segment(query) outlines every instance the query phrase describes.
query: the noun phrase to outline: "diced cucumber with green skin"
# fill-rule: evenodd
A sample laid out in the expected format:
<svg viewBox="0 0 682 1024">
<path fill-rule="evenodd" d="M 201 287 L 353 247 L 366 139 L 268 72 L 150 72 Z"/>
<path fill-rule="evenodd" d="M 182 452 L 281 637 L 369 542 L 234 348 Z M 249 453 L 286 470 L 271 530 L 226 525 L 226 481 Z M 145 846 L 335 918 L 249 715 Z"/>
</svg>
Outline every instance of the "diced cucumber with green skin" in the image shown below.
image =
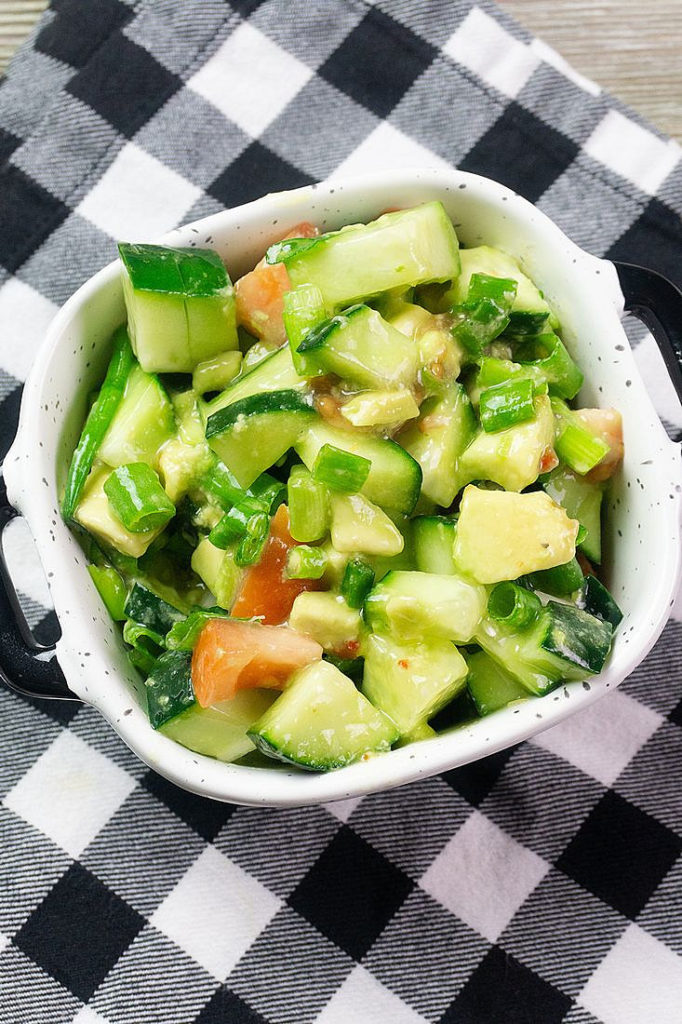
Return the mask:
<svg viewBox="0 0 682 1024">
<path fill-rule="evenodd" d="M 394 723 L 372 705 L 356 688 L 352 681 L 329 662 L 320 661 L 306 667 L 296 673 L 278 699 L 247 733 L 259 750 L 271 757 L 314 771 L 326 771 L 348 765 L 370 753 L 387 751 L 398 738 L 398 731 Z"/>
<path fill-rule="evenodd" d="M 545 490 L 555 502 L 565 508 L 571 518 L 577 519 L 587 532 L 582 542 L 578 545 L 583 554 L 594 563 L 601 564 L 601 511 L 604 488 L 602 483 L 592 483 L 565 467 L 561 466 L 552 472 L 549 478 L 543 485 Z"/>
<path fill-rule="evenodd" d="M 485 716 L 511 703 L 529 698 L 528 690 L 513 676 L 509 673 L 497 662 L 482 650 L 467 656 L 468 673 L 467 686 L 479 716 Z"/>
<path fill-rule="evenodd" d="M 113 513 L 103 486 L 112 471 L 109 467 L 97 466 L 90 473 L 75 511 L 74 518 L 77 522 L 96 538 L 122 554 L 137 558 L 143 555 L 152 542 L 163 532 L 163 526 L 141 533 L 135 533 L 128 531 Z"/>
<path fill-rule="evenodd" d="M 318 452 L 325 443 L 368 459 L 372 462 L 368 478 L 362 488 L 362 492 L 368 499 L 381 507 L 391 515 L 411 514 L 419 496 L 422 475 L 419 464 L 397 443 L 345 429 L 334 427 L 317 417 L 294 445 L 294 449 L 305 464 L 312 472 Z"/>
<path fill-rule="evenodd" d="M 305 284 L 286 293 L 283 300 L 283 319 L 294 365 L 301 376 L 306 376 L 307 360 L 305 355 L 298 355 L 298 347 L 310 331 L 328 318 L 328 313 L 325 307 L 322 295 L 319 289 L 313 285 Z"/>
<path fill-rule="evenodd" d="M 453 382 L 423 403 L 418 420 L 407 427 L 399 436 L 399 442 L 422 467 L 422 497 L 442 507 L 449 507 L 459 490 L 472 477 L 461 474 L 459 467 L 462 457 L 474 434 L 476 425 L 473 409 L 463 385 Z"/>
<path fill-rule="evenodd" d="M 458 570 L 454 557 L 454 545 L 457 527 L 455 519 L 438 516 L 422 516 L 414 519 L 413 524 L 416 564 L 418 570 L 422 572 L 450 575 L 456 575 Z"/>
<path fill-rule="evenodd" d="M 409 644 L 400 644 L 383 635 L 371 634 L 364 645 L 365 662 L 362 691 L 375 707 L 380 708 L 397 726 L 402 736 L 412 733 L 449 702 L 464 688 L 467 674 L 467 664 L 453 643 L 434 640 Z"/>
<path fill-rule="evenodd" d="M 224 551 L 214 546 L 207 537 L 200 541 L 191 558 L 191 567 L 203 581 L 214 596 L 219 606 L 229 611 L 236 598 L 241 584 L 244 571 L 236 565 L 234 549 L 229 549 Z"/>
<path fill-rule="evenodd" d="M 222 351 L 238 348 L 235 301 L 230 280 L 219 256 L 211 250 L 170 248 L 161 246 L 119 243 L 119 252 L 123 266 L 122 278 L 132 344 L 141 365 L 148 371 L 165 372 L 191 372 L 197 363 Z"/>
<path fill-rule="evenodd" d="M 246 731 L 268 710 L 278 694 L 271 690 L 250 689 L 238 692 L 234 698 L 203 708 L 196 702 L 160 726 L 160 731 L 169 738 L 191 750 L 224 762 L 233 762 L 254 750 L 254 746 Z"/>
<path fill-rule="evenodd" d="M 218 354 L 200 362 L 196 365 L 192 377 L 192 385 L 195 392 L 200 395 L 212 391 L 221 391 L 233 381 L 240 371 L 243 356 L 240 351 L 229 350 Z"/>
<path fill-rule="evenodd" d="M 365 602 L 364 611 L 365 620 L 372 632 L 390 634 L 400 641 L 435 640 L 447 640 L 458 643 L 468 643 L 475 633 L 486 611 L 487 595 L 483 587 L 456 576 L 415 571 L 390 571 L 374 588 Z"/>
<path fill-rule="evenodd" d="M 127 381 L 123 397 L 105 434 L 97 454 L 98 458 L 113 468 L 132 462 L 145 462 L 156 469 L 161 446 L 171 438 L 175 431 L 175 420 L 172 403 L 156 375 L 147 373 L 138 365 L 133 368 Z"/>
<path fill-rule="evenodd" d="M 418 352 L 415 343 L 393 327 L 375 310 L 365 305 L 355 305 L 310 330 L 298 346 L 297 354 L 303 365 L 303 371 L 308 377 L 332 373 L 361 388 L 377 388 L 389 386 L 409 386 L 415 382 L 418 365 Z"/>
<path fill-rule="evenodd" d="M 606 587 L 594 575 L 587 575 L 585 579 L 578 598 L 578 606 L 589 613 L 606 622 L 610 623 L 614 630 L 618 627 L 623 617 L 623 613 Z"/>
<path fill-rule="evenodd" d="M 349 607 L 341 596 L 332 592 L 302 592 L 294 600 L 289 619 L 289 625 L 298 632 L 308 635 L 319 643 L 326 652 L 343 651 L 349 643 L 359 643 L 362 626 L 362 619 L 359 611 Z"/>
<path fill-rule="evenodd" d="M 182 651 L 166 651 L 157 661 L 145 684 L 146 689 L 149 721 L 153 728 L 157 729 L 178 714 L 195 703 L 195 698 L 191 678 L 191 653 Z"/>
<path fill-rule="evenodd" d="M 512 308 L 512 314 L 536 314 L 537 318 L 532 321 L 521 317 L 516 317 L 516 323 L 529 327 L 533 322 L 542 328 L 548 319 L 550 326 L 558 327 L 558 321 L 536 286 L 523 271 L 515 258 L 500 250 L 489 246 L 481 246 L 460 251 L 461 273 L 454 282 L 448 297 L 454 305 L 466 301 L 470 281 L 473 274 L 484 274 L 494 277 L 510 279 L 517 281 L 517 292 Z"/>
<path fill-rule="evenodd" d="M 496 491 L 470 486 L 463 491 L 454 549 L 455 561 L 461 571 L 485 585 L 514 579 L 568 562 L 574 555 L 578 524 L 543 491 L 520 494 L 506 491 Z"/>
<path fill-rule="evenodd" d="M 316 414 L 308 399 L 294 390 L 257 394 L 241 399 L 212 414 L 206 424 L 206 438 L 211 448 L 225 464 L 243 488 L 247 488 L 266 470 L 281 458 L 305 433 L 311 421 L 316 419 Z"/>
<path fill-rule="evenodd" d="M 182 620 L 185 616 L 184 610 L 175 607 L 166 601 L 148 587 L 135 581 L 127 598 L 124 610 L 127 617 L 137 623 L 144 625 L 163 637 L 177 621 Z"/>
<path fill-rule="evenodd" d="M 361 494 L 353 494 L 347 495 L 331 494 L 331 541 L 336 550 L 345 553 L 361 553 L 389 557 L 400 554 L 404 546 L 404 539 L 400 531 L 386 513 Z"/>
<path fill-rule="evenodd" d="M 279 243 L 268 251 L 267 262 L 284 262 L 293 287 L 303 284 L 314 284 L 320 289 L 325 303 L 329 308 L 343 307 L 366 297 L 398 288 L 406 288 L 430 281 L 445 281 L 456 277 L 460 268 L 457 235 L 441 203 L 436 201 L 410 209 L 385 214 L 367 225 L 355 225 L 311 239 Z"/>
<path fill-rule="evenodd" d="M 200 405 L 201 413 L 205 423 L 215 413 L 223 408 L 247 397 L 269 392 L 285 390 L 304 390 L 307 382 L 297 374 L 293 364 L 289 346 L 285 345 L 263 359 L 252 369 L 236 378 L 225 390 L 210 401 Z"/>
<path fill-rule="evenodd" d="M 493 433 L 480 430 L 458 460 L 463 483 L 475 479 L 493 481 L 508 491 L 520 491 L 534 483 L 540 473 L 544 452 L 553 445 L 555 429 L 554 419 L 549 398 L 545 395 L 539 395 L 533 400 L 536 412 L 533 419 Z"/>
</svg>

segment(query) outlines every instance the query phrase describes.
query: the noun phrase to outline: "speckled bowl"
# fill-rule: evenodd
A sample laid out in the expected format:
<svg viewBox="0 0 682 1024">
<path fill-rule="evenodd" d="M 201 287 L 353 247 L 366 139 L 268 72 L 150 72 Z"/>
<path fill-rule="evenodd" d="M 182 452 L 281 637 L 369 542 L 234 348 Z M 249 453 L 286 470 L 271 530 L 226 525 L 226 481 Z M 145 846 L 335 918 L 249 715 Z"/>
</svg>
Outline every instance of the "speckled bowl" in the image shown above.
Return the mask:
<svg viewBox="0 0 682 1024">
<path fill-rule="evenodd" d="M 79 289 L 55 318 L 25 388 L 17 437 L 3 465 L 10 502 L 29 524 L 48 577 L 62 635 L 56 646 L 56 663 L 73 694 L 97 708 L 141 759 L 180 786 L 212 798 L 250 805 L 291 806 L 330 801 L 394 787 L 470 762 L 527 738 L 571 715 L 616 687 L 646 656 L 667 620 L 680 577 L 680 496 L 682 477 L 679 447 L 668 440 L 643 385 L 621 324 L 624 301 L 614 266 L 579 249 L 545 216 L 519 196 L 491 180 L 458 171 L 413 170 L 368 175 L 275 194 L 177 230 L 166 238 L 172 244 L 204 243 L 217 248 L 234 278 L 253 266 L 268 244 L 296 222 L 309 219 L 325 229 L 372 219 L 388 206 L 404 207 L 437 198 L 443 202 L 464 245 L 488 243 L 515 254 L 558 312 L 568 345 L 584 370 L 586 383 L 580 397 L 583 405 L 614 405 L 624 417 L 625 461 L 610 490 L 606 519 L 605 558 L 609 584 L 625 615 L 605 670 L 587 683 L 573 683 L 552 694 L 500 712 L 470 725 L 327 774 L 312 774 L 284 768 L 260 769 L 229 765 L 192 753 L 150 728 L 139 678 L 129 664 L 121 640 L 91 582 L 81 548 L 58 515 L 58 496 L 84 414 L 88 392 L 102 380 L 112 330 L 124 320 L 125 312 L 117 265 L 112 263 Z M 12 682 L 30 688 L 29 672 Z"/>
</svg>

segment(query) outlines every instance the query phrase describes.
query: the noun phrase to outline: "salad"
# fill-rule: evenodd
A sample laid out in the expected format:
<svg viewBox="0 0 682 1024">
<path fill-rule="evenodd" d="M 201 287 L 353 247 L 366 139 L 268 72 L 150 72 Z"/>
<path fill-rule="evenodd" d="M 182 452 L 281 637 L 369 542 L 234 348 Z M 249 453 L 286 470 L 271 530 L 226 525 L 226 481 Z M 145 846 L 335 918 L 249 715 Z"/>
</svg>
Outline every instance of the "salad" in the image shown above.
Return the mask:
<svg viewBox="0 0 682 1024">
<path fill-rule="evenodd" d="M 512 255 L 486 245 L 462 249 L 442 203 L 430 202 L 324 234 L 309 222 L 297 225 L 233 286 L 219 254 L 209 249 L 119 244 L 127 323 L 115 332 L 106 376 L 92 400 L 68 473 L 61 511 L 86 548 L 90 574 L 145 685 L 149 724 L 185 747 L 220 760 L 254 766 L 281 762 L 323 772 L 410 743 L 602 671 L 622 615 L 600 578 L 602 497 L 624 454 L 619 412 L 575 407 L 583 376 L 564 343 L 557 315 Z"/>
</svg>

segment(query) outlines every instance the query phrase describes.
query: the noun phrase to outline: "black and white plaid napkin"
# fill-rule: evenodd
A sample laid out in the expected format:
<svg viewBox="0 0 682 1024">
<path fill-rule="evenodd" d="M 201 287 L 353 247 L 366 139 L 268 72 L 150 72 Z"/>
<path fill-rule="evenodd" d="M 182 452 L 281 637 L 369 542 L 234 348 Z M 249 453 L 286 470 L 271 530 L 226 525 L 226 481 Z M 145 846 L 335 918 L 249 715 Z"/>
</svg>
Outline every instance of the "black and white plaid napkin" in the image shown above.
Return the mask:
<svg viewBox="0 0 682 1024">
<path fill-rule="evenodd" d="M 676 613 L 649 660 L 612 696 L 516 749 L 398 791 L 325 807 L 288 811 L 242 809 L 190 796 L 144 768 L 90 708 L 29 703 L 0 691 L 0 1020 L 5 1024 L 261 1024 L 413 1024 L 439 1021 L 460 1024 L 680 1024 L 682 1018 L 682 610 Z M 530 198 L 591 252 L 648 263 L 682 282 L 682 152 L 490 4 L 455 0 L 305 0 L 125 0 L 54 0 L 33 38 L 14 60 L 0 93 L 0 454 L 7 450 L 15 427 L 21 388 L 48 323 L 61 302 L 114 255 L 114 238 L 149 239 L 176 225 L 258 196 L 341 172 L 419 164 L 454 165 L 495 177 Z M 666 424 L 677 437 L 682 417 L 649 336 L 634 328 L 638 362 Z M 20 544 L 16 575 L 32 625 L 45 628 L 46 592 Z"/>
</svg>

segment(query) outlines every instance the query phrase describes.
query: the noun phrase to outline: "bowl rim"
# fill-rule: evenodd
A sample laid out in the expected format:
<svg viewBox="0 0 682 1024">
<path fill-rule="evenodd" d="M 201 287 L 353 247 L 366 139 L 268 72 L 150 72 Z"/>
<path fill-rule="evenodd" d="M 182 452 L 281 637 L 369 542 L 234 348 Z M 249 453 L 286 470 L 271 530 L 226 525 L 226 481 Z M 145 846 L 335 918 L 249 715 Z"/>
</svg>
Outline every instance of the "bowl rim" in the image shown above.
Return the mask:
<svg viewBox="0 0 682 1024">
<path fill-rule="evenodd" d="M 620 684 L 646 656 L 665 626 L 681 576 L 680 521 L 681 487 L 666 508 L 666 528 L 671 531 L 671 551 L 661 589 L 661 597 L 643 643 L 611 657 L 604 672 L 585 683 L 571 683 L 552 693 L 443 734 L 325 774 L 306 773 L 298 769 L 282 767 L 267 769 L 226 764 L 184 748 L 151 729 L 143 712 L 147 731 L 139 727 L 139 714 L 124 719 L 120 701 L 114 703 L 101 688 L 90 691 L 76 665 L 68 639 L 73 622 L 64 618 L 61 586 L 53 579 L 49 584 L 63 634 L 57 644 L 57 659 L 77 695 L 97 708 L 140 759 L 183 788 L 219 800 L 257 806 L 301 806 L 360 796 L 415 781 L 483 757 L 522 741 L 574 714 Z M 587 253 L 570 240 L 552 220 L 525 199 L 491 179 L 465 171 L 415 168 L 337 178 L 264 197 L 167 232 L 161 241 L 176 245 L 192 231 L 215 233 L 256 220 L 263 221 L 311 198 L 381 186 L 387 192 L 412 185 L 453 192 L 465 186 L 478 192 L 484 202 L 513 205 L 535 229 L 550 235 L 573 257 L 574 273 L 585 275 L 599 267 L 601 296 L 630 356 L 631 349 L 619 320 L 624 303 L 613 264 Z M 46 365 L 78 311 L 118 277 L 118 261 L 113 261 L 84 283 L 59 310 L 51 324 L 25 386 L 16 438 L 3 464 L 9 497 L 30 527 L 42 562 L 59 565 L 58 544 L 47 546 L 45 534 L 52 500 L 44 501 L 45 491 L 30 484 L 40 478 L 42 462 L 35 448 L 41 398 L 49 384 Z M 642 384 L 646 410 L 660 429 L 661 455 L 677 485 L 682 482 L 682 464 L 679 446 L 668 439 Z M 638 369 L 632 362 L 632 376 L 642 385 Z"/>
</svg>

